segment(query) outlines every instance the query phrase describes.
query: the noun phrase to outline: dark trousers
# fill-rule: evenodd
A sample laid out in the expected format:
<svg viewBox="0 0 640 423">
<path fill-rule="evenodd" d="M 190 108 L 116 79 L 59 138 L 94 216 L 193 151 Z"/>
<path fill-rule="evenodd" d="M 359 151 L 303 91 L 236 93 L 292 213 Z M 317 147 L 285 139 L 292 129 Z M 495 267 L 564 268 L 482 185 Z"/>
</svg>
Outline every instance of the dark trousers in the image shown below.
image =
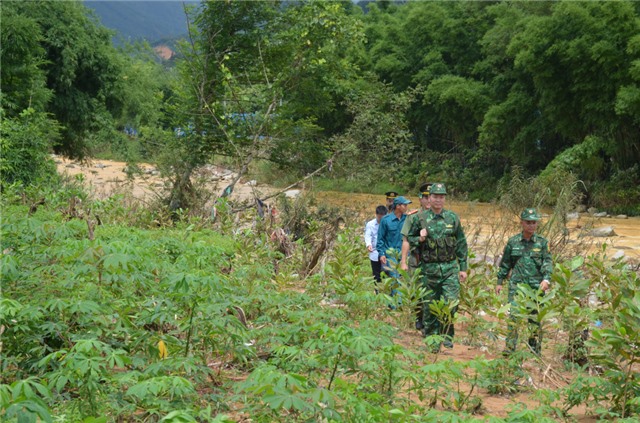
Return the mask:
<svg viewBox="0 0 640 423">
<path fill-rule="evenodd" d="M 380 261 L 376 261 L 370 260 L 374 281 L 375 279 L 376 283 L 380 283 L 381 281 L 381 271 L 382 267 Z"/>
<path fill-rule="evenodd" d="M 423 300 L 423 333 L 425 336 L 434 335 L 441 335 L 446 337 L 450 342 L 453 338 L 455 333 L 454 324 L 454 318 L 457 311 L 457 306 L 450 308 L 450 315 L 438 316 L 431 310 L 430 304 L 439 300 L 444 300 L 447 304 L 460 299 L 460 292 L 459 269 L 457 261 L 442 263 L 431 263 L 423 264 L 422 268 L 423 276 L 423 285 L 427 292 Z"/>
</svg>

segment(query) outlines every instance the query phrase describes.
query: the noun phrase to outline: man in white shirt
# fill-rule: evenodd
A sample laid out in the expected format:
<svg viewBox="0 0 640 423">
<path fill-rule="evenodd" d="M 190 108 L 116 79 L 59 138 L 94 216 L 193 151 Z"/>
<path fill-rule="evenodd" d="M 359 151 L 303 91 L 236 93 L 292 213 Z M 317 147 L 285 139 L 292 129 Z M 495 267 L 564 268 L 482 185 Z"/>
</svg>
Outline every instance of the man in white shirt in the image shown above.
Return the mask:
<svg viewBox="0 0 640 423">
<path fill-rule="evenodd" d="M 378 283 L 381 281 L 381 264 L 379 260 L 379 255 L 376 249 L 378 231 L 380 220 L 386 215 L 388 211 L 386 207 L 380 204 L 376 209 L 376 218 L 371 220 L 366 223 L 364 237 L 366 246 L 369 254 L 374 280 Z"/>
</svg>

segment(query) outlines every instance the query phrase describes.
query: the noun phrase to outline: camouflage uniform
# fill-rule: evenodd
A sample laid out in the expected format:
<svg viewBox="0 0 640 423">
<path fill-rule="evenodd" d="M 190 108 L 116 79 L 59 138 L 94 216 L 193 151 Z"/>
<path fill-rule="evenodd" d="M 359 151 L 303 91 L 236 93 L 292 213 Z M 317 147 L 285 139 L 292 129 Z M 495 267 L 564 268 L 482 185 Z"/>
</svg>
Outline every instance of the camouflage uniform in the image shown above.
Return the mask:
<svg viewBox="0 0 640 423">
<path fill-rule="evenodd" d="M 419 246 L 411 246 L 411 250 L 409 251 L 407 263 L 409 269 L 409 273 L 411 276 L 420 265 L 420 255 Z M 411 227 L 419 212 L 429 210 L 422 205 L 419 210 L 414 210 L 408 213 L 402 228 L 401 233 L 404 239 L 408 239 L 408 234 Z M 420 299 L 416 307 L 416 329 L 421 330 L 423 329 L 423 299 Z M 425 183 L 420 186 L 419 198 L 422 198 L 430 194 L 431 183 Z"/>
<path fill-rule="evenodd" d="M 408 238 L 408 234 L 412 224 L 417 218 L 419 212 L 427 210 L 422 207 L 418 210 L 415 210 L 407 213 L 407 216 L 401 230 L 401 236 Z M 419 249 L 417 244 L 416 246 L 412 245 L 410 253 L 408 257 L 408 265 L 411 275 L 420 265 Z M 432 184 L 430 183 L 426 183 L 420 186 L 420 190 L 419 197 L 425 196 L 429 196 L 429 190 Z"/>
<path fill-rule="evenodd" d="M 550 280 L 553 267 L 552 260 L 547 240 L 543 237 L 534 233 L 529 240 L 525 239 L 521 233 L 510 238 L 505 246 L 498 273 L 498 285 L 502 285 L 510 272 L 508 295 L 508 300 L 513 306 L 518 284 L 527 284 L 534 290 L 539 290 L 542 280 Z M 530 318 L 529 322 L 532 326 L 532 335 L 529 339 L 529 344 L 533 351 L 539 354 L 541 349 L 540 328 L 539 322 Z M 515 350 L 518 336 L 516 323 L 512 320 L 509 324 L 509 329 L 506 343 L 508 353 Z M 520 217 L 527 219 L 527 210 L 534 210 L 531 220 L 539 220 L 534 209 L 526 209 Z"/>
<path fill-rule="evenodd" d="M 454 333 L 453 321 L 440 322 L 436 316 L 430 312 L 430 303 L 443 298 L 448 301 L 454 301 L 459 299 L 460 288 L 459 271 L 467 271 L 467 256 L 468 250 L 466 238 L 458 216 L 453 211 L 443 209 L 439 215 L 430 209 L 419 212 L 413 220 L 408 232 L 407 238 L 412 248 L 419 248 L 421 259 L 420 266 L 422 273 L 422 283 L 428 291 L 424 299 L 423 308 L 423 332 L 425 336 L 441 334 L 446 336 L 449 343 L 453 339 Z M 427 239 L 420 244 L 419 235 L 422 228 L 427 229 Z M 458 307 L 454 307 L 450 317 L 452 321 Z"/>
<path fill-rule="evenodd" d="M 418 214 L 425 210 L 421 209 L 422 210 L 415 210 L 411 212 L 408 212 L 405 220 L 401 230 L 401 235 L 409 239 L 408 235 L 412 225 L 413 225 L 417 218 Z M 419 267 L 419 245 L 414 245 L 412 242 L 410 253 L 408 256 L 408 264 L 409 270 L 411 274 Z"/>
</svg>

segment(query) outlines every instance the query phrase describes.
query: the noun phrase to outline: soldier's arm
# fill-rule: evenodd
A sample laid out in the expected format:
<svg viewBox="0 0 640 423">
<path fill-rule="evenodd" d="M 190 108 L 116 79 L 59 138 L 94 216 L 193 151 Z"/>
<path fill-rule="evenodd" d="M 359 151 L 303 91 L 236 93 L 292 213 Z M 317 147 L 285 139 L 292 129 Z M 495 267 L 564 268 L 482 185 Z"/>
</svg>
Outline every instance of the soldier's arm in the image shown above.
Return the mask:
<svg viewBox="0 0 640 423">
<path fill-rule="evenodd" d="M 411 229 L 411 225 L 413 221 L 413 215 L 408 215 L 403 223 L 401 230 L 401 235 L 404 237 L 402 238 L 407 237 Z"/>
<path fill-rule="evenodd" d="M 408 269 L 407 263 L 408 259 L 408 255 L 410 250 L 410 246 L 409 241 L 408 241 L 406 236 L 404 236 L 403 239 L 401 251 L 401 269 L 406 270 Z"/>
<path fill-rule="evenodd" d="M 511 270 L 512 264 L 511 250 L 512 248 L 510 243 L 508 242 L 504 249 L 497 276 L 498 280 L 497 284 L 501 286 L 508 275 L 510 270 Z"/>
<path fill-rule="evenodd" d="M 551 276 L 553 269 L 552 255 L 551 255 L 548 243 L 546 240 L 542 249 L 542 255 L 543 261 L 541 269 L 542 276 L 543 280 L 550 281 Z"/>
<path fill-rule="evenodd" d="M 456 232 L 457 245 L 456 246 L 456 256 L 457 256 L 461 272 L 466 272 L 468 267 L 468 247 L 466 238 L 460 221 L 458 221 L 458 228 Z"/>
<path fill-rule="evenodd" d="M 409 244 L 410 250 L 420 247 L 420 238 L 419 234 L 420 230 L 419 219 L 416 214 L 407 218 L 403 226 L 402 233 L 405 238 Z"/>
</svg>

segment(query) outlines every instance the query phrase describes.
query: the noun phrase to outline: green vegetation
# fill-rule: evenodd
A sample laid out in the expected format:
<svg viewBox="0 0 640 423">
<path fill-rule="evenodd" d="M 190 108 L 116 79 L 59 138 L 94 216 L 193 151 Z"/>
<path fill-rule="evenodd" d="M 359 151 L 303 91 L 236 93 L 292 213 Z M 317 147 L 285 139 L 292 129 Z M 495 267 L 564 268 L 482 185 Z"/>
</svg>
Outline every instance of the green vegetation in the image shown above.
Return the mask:
<svg viewBox="0 0 640 423">
<path fill-rule="evenodd" d="M 193 172 L 205 164 L 223 160 L 243 177 L 258 160 L 297 179 L 331 162 L 319 177 L 335 181 L 322 184 L 380 191 L 388 183 L 399 189 L 412 189 L 426 179 L 443 181 L 469 199 L 494 200 L 500 195 L 499 186 L 519 172 L 530 177 L 572 173 L 580 182 L 584 203 L 617 213 L 638 214 L 640 201 L 640 150 L 636 139 L 640 120 L 640 37 L 640 10 L 634 2 L 534 2 L 498 3 L 476 2 L 363 2 L 360 8 L 351 2 L 208 2 L 187 7 L 189 37 L 177 46 L 178 55 L 165 67 L 156 60 L 148 45 L 112 47 L 111 35 L 80 2 L 9 2 L 2 9 L 2 94 L 3 142 L 11 153 L 3 163 L 3 182 L 23 179 L 14 162 L 19 157 L 39 157 L 53 150 L 75 158 L 90 155 L 156 163 L 174 184 L 165 205 L 173 211 L 194 206 Z M 33 124 L 29 145 L 22 144 L 25 110 Z"/>
<path fill-rule="evenodd" d="M 472 264 L 471 275 L 462 292 L 457 320 L 459 337 L 455 340 L 477 350 L 475 357 L 459 361 L 428 351 L 440 339 L 423 339 L 412 330 L 413 310 L 419 290 L 408 274 L 400 291 L 403 304 L 392 312 L 387 305 L 401 297 L 374 294 L 370 270 L 361 253 L 360 227 L 349 219 L 346 230 L 336 229 L 337 210 L 313 209 L 305 198 L 280 204 L 281 216 L 277 221 L 263 220 L 250 212 L 238 225 L 221 209 L 217 222 L 184 216 L 174 222 L 149 209 L 146 214 L 125 207 L 117 196 L 105 201 L 92 201 L 74 185 L 53 186 L 42 184 L 24 191 L 14 185 L 6 189 L 1 197 L 3 213 L 1 246 L 2 293 L 0 312 L 0 417 L 5 421 L 198 421 L 219 422 L 250 418 L 255 421 L 348 421 L 481 421 L 506 422 L 571 420 L 571 411 L 578 405 L 597 416 L 630 421 L 640 415 L 638 367 L 640 277 L 620 262 L 611 262 L 601 255 L 560 260 L 553 274 L 553 290 L 543 299 L 524 289 L 519 304 L 537 310 L 543 327 L 545 351 L 539 359 L 520 346 L 520 352 L 509 358 L 496 358 L 504 345 L 508 310 L 494 294 L 495 268 L 484 262 Z M 488 414 L 484 403 L 494 395 L 529 394 L 529 401 L 509 407 L 500 418 Z M 281 227 L 292 234 L 292 239 L 270 236 Z M 379 290 L 390 290 L 389 279 Z"/>
<path fill-rule="evenodd" d="M 202 3 L 188 12 L 190 33 L 174 62 L 163 67 L 145 44 L 113 47 L 110 33 L 79 2 L 15 1 L 1 4 L 0 205 L 2 209 L 0 327 L 0 419 L 4 421 L 68 421 L 223 422 L 249 418 L 255 421 L 557 421 L 581 406 L 596 417 L 632 421 L 640 416 L 640 306 L 638 272 L 608 258 L 606 249 L 585 259 L 567 239 L 565 216 L 580 201 L 618 213 L 640 214 L 640 152 L 637 136 L 640 123 L 640 6 L 631 2 L 370 2 L 365 13 L 350 1 L 262 2 L 219 1 Z M 353 212 L 319 206 L 309 197 L 279 200 L 278 214 L 260 218 L 227 198 L 216 203 L 216 218 L 211 217 L 212 194 L 196 178 L 199 168 L 218 161 L 236 170 L 224 193 L 255 168 L 286 185 L 311 172 L 322 171 L 319 187 L 367 192 L 413 188 L 425 179 L 446 181 L 455 195 L 492 200 L 511 210 L 534 205 L 554 210 L 542 230 L 550 239 L 556 262 L 551 293 L 542 298 L 524 289 L 518 298 L 524 309 L 535 309 L 543 327 L 545 351 L 539 358 L 524 350 L 508 358 L 495 358 L 503 346 L 508 308 L 493 294 L 494 266 L 475 261 L 458 305 L 459 341 L 478 352 L 463 362 L 430 352 L 442 339 L 422 339 L 410 330 L 415 303 L 421 292 L 415 277 L 404 274 L 399 296 L 375 295 Z M 56 175 L 50 152 L 77 158 L 94 155 L 138 161 L 153 161 L 171 184 L 168 196 L 150 204 L 130 203 L 123 195 L 93 200 L 81 187 L 82 180 L 66 181 Z M 522 393 L 528 399 L 493 417 L 483 402 L 492 396 Z M 495 245 L 509 227 L 497 221 L 491 241 L 471 256 L 496 258 Z M 446 304 L 434 304 L 436 314 L 448 317 Z M 380 292 L 388 292 L 392 281 L 386 280 Z"/>
</svg>

